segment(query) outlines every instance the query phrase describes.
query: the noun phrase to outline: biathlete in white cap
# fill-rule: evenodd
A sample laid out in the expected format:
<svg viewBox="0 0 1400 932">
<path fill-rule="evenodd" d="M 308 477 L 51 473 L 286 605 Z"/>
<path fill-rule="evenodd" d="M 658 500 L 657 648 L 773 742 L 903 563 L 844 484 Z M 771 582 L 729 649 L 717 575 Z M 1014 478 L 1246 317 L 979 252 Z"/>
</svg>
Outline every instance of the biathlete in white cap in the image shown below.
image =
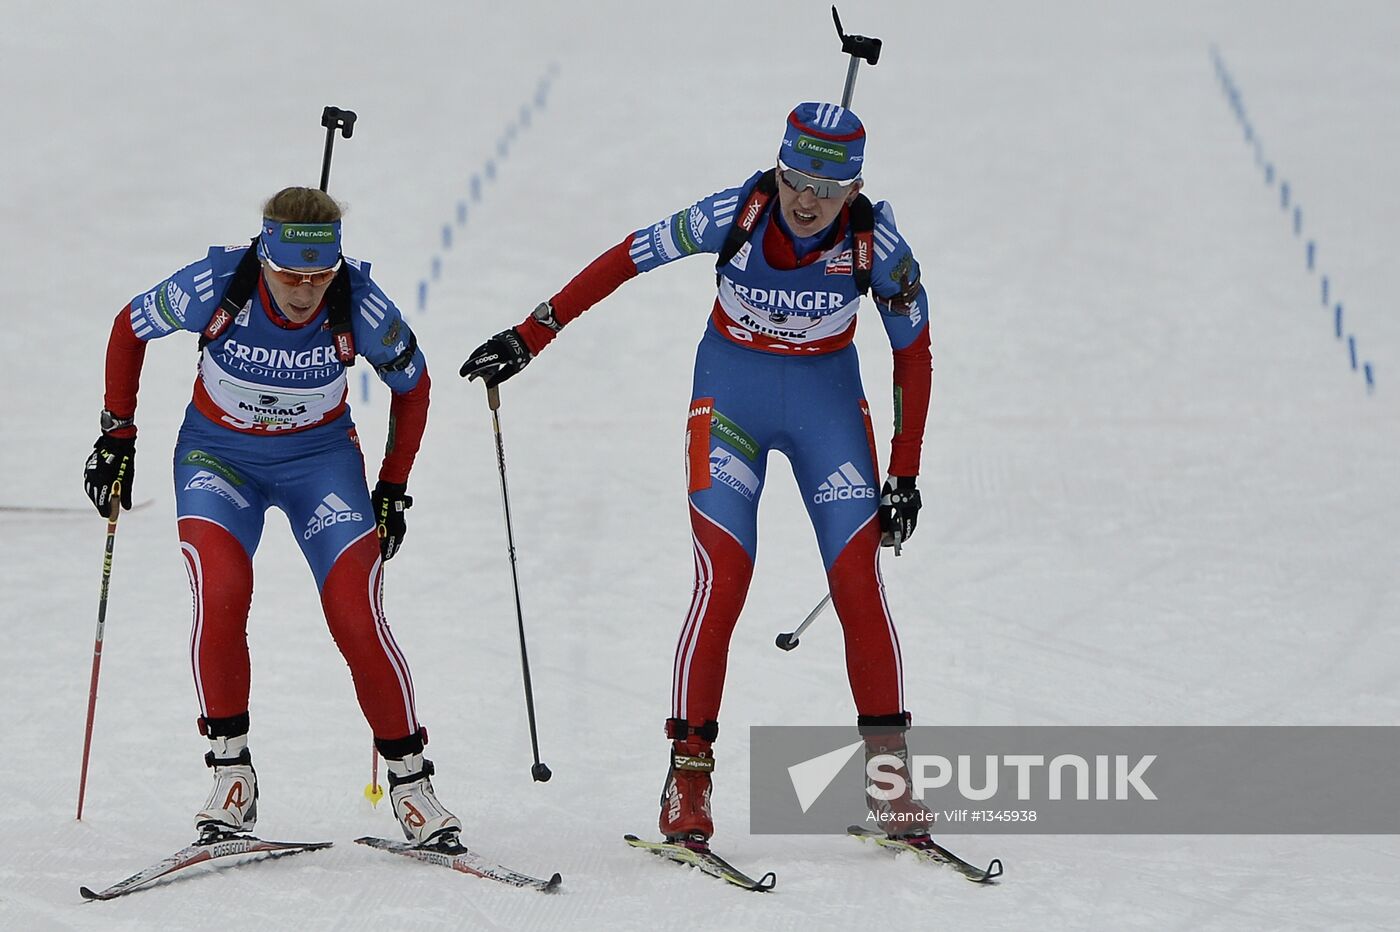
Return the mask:
<svg viewBox="0 0 1400 932">
<path fill-rule="evenodd" d="M 757 546 L 756 518 L 770 449 L 788 456 L 817 535 L 834 605 L 843 627 L 849 681 L 868 753 L 904 754 L 905 711 L 900 650 L 878 569 L 879 544 L 903 543 L 913 533 L 920 504 L 916 483 L 931 383 L 928 301 L 913 254 L 899 234 L 888 203 L 871 204 L 861 193 L 866 131 L 854 113 L 829 103 L 803 103 L 790 113 L 774 167 L 631 234 L 603 254 L 517 326 L 496 335 L 472 353 L 460 373 L 496 385 L 520 371 L 570 322 L 633 276 L 697 253 L 717 254 L 718 294 L 697 353 L 686 438 L 689 500 L 696 568 L 693 599 L 675 653 L 671 716 L 665 723 L 673 754 L 661 802 L 660 830 L 668 840 L 704 846 L 714 831 L 710 805 L 713 757 L 729 643 L 748 590 Z M 894 352 L 895 420 L 888 477 L 881 492 L 874 436 L 853 340 L 861 297 L 871 295 Z M 923 807 L 906 798 L 887 803 L 889 834 L 912 835 L 928 831 Z"/>
<path fill-rule="evenodd" d="M 456 845 L 461 822 L 436 801 L 408 668 L 384 617 L 381 604 L 382 566 L 404 541 L 408 477 L 426 424 L 430 384 L 424 357 L 399 311 L 369 276 L 369 264 L 342 255 L 340 205 L 319 189 L 292 187 L 275 194 L 264 206 L 262 229 L 251 245 L 210 248 L 206 256 L 132 299 L 114 320 L 107 351 L 102 431 L 85 468 L 85 489 L 101 514 L 108 515 L 117 482 L 122 506 L 131 507 L 137 393 L 147 342 L 182 330 L 201 334 L 200 365 L 173 458 L 179 537 L 195 599 L 191 659 L 215 787 L 195 823 L 205 839 L 252 830 L 257 816 L 257 781 L 248 749 L 250 664 L 246 629 L 253 585 L 252 562 L 269 506 L 284 511 L 317 583 L 327 624 L 351 671 L 357 697 L 388 770 L 394 812 L 409 840 L 450 848 Z M 364 462 L 347 401 L 347 367 L 363 355 L 392 392 L 389 441 L 372 497 L 367 487 Z"/>
</svg>

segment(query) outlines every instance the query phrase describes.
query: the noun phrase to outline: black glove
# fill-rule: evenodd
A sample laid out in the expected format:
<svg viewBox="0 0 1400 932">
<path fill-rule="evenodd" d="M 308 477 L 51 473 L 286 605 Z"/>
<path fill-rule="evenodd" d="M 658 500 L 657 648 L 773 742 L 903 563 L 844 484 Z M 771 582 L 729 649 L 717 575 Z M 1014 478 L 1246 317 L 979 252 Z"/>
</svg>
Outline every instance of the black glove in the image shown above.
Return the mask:
<svg viewBox="0 0 1400 932">
<path fill-rule="evenodd" d="M 921 503 L 920 494 L 916 487 L 916 477 L 890 476 L 883 485 L 879 509 L 880 527 L 883 533 L 882 546 L 898 546 L 908 541 L 914 532 Z"/>
<path fill-rule="evenodd" d="M 118 438 L 103 432 L 95 443 L 93 451 L 87 460 L 84 471 L 84 490 L 101 516 L 110 517 L 113 484 L 120 481 L 120 500 L 122 508 L 129 510 L 132 506 L 132 486 L 134 479 L 135 438 Z"/>
<path fill-rule="evenodd" d="M 495 387 L 523 369 L 532 360 L 532 355 L 520 334 L 514 327 L 495 335 L 476 349 L 460 368 L 460 375 L 470 379 L 483 378 L 488 388 Z"/>
<path fill-rule="evenodd" d="M 406 532 L 406 521 L 405 512 L 413 505 L 413 498 L 406 494 L 406 484 L 390 483 L 380 480 L 372 493 L 372 498 L 382 558 L 387 563 L 401 548 Z"/>
</svg>

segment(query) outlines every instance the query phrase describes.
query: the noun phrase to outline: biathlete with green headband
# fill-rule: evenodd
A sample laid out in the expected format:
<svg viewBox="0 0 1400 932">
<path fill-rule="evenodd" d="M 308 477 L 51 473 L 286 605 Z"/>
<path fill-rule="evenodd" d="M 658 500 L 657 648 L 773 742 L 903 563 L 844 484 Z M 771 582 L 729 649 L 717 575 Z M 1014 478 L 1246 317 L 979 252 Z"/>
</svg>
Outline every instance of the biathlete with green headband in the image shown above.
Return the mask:
<svg viewBox="0 0 1400 932">
<path fill-rule="evenodd" d="M 191 660 L 214 789 L 195 821 L 205 838 L 249 831 L 257 819 L 258 784 L 248 748 L 250 663 L 246 630 L 253 584 L 252 562 L 270 506 L 284 511 L 318 586 L 327 624 L 350 670 L 359 703 L 388 769 L 392 806 L 408 840 L 450 849 L 457 844 L 461 822 L 435 799 L 409 669 L 382 614 L 382 567 L 404 540 L 408 479 L 426 422 L 430 384 L 424 357 L 398 309 L 371 278 L 369 264 L 341 254 L 341 207 L 323 191 L 292 186 L 265 203 L 261 231 L 252 244 L 210 248 L 206 256 L 132 299 L 114 320 L 107 351 L 101 432 L 85 470 L 85 491 L 105 516 L 119 479 L 121 504 L 130 508 L 135 453 L 137 389 L 148 341 L 184 331 L 201 334 L 198 372 L 173 457 L 180 543 L 194 596 Z M 347 367 L 363 356 L 392 391 L 389 440 L 372 497 L 347 399 Z"/>
<path fill-rule="evenodd" d="M 921 500 L 916 485 L 931 384 L 929 304 L 913 252 L 896 227 L 893 208 L 862 195 L 866 132 L 856 114 L 832 103 L 807 102 L 790 111 L 774 161 L 739 185 L 722 190 L 630 234 L 606 251 L 519 324 L 492 337 L 466 359 L 460 374 L 495 385 L 519 372 L 577 317 L 633 277 L 691 255 L 715 255 L 717 290 L 697 352 L 686 433 L 689 509 L 695 560 L 694 594 L 675 649 L 670 717 L 665 721 L 672 755 L 660 803 L 659 829 L 668 841 L 703 847 L 714 832 L 711 806 L 714 753 L 730 641 L 750 584 L 757 547 L 757 516 L 770 450 L 782 452 L 791 464 L 816 536 L 844 639 L 848 680 L 868 754 L 905 757 L 906 708 L 899 640 L 885 601 L 878 559 L 880 544 L 902 545 L 914 531 Z M 893 353 L 895 416 L 887 478 L 881 483 L 873 428 L 852 340 L 865 297 L 870 299 Z M 871 806 L 879 825 L 893 836 L 924 837 L 932 821 L 928 811 L 907 795 Z M 663 307 L 649 326 L 669 328 L 675 308 Z"/>
</svg>

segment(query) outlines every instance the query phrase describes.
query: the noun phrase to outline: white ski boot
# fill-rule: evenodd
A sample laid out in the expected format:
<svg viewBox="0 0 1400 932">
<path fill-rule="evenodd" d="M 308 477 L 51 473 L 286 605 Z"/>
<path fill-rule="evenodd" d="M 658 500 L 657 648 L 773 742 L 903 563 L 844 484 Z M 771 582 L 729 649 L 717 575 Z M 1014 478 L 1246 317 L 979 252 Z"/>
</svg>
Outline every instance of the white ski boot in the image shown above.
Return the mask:
<svg viewBox="0 0 1400 932">
<path fill-rule="evenodd" d="M 416 845 L 449 848 L 460 846 L 458 836 L 462 826 L 460 820 L 438 802 L 430 778 L 436 770 L 431 761 L 425 760 L 423 753 L 412 753 L 400 759 L 385 758 L 393 810 L 404 832 L 406 839 Z"/>
<path fill-rule="evenodd" d="M 257 816 L 257 780 L 244 734 L 236 737 L 210 738 L 211 750 L 205 757 L 206 764 L 214 771 L 214 787 L 203 809 L 196 814 L 196 828 L 202 838 L 226 834 L 244 833 L 253 830 Z"/>
</svg>

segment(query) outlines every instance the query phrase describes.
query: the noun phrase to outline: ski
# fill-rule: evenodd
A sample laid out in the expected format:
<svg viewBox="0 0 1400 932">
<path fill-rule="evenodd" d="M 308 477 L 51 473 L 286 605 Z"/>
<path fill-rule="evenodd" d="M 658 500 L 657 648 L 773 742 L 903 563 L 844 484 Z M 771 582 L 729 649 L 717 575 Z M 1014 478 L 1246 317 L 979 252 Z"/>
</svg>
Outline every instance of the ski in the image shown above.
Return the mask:
<svg viewBox="0 0 1400 932">
<path fill-rule="evenodd" d="M 80 893 L 85 900 L 108 900 L 147 888 L 157 880 L 194 865 L 218 859 L 255 854 L 263 854 L 272 857 L 331 847 L 332 842 L 298 842 L 270 841 L 247 835 L 223 835 L 208 840 L 196 841 L 166 858 L 100 891 L 94 891 L 87 886 L 80 887 Z"/>
<path fill-rule="evenodd" d="M 776 885 L 776 875 L 770 871 L 757 880 L 742 872 L 710 849 L 706 842 L 654 842 L 641 839 L 631 834 L 626 834 L 623 839 L 631 846 L 651 853 L 661 858 L 677 863 L 695 867 L 707 875 L 718 878 L 744 889 L 757 892 L 767 892 Z"/>
<path fill-rule="evenodd" d="M 543 892 L 554 892 L 562 882 L 561 875 L 556 872 L 547 880 L 524 874 L 490 861 L 458 844 L 440 847 L 422 846 L 370 836 L 355 839 L 356 843 L 397 854 L 423 862 L 517 887 L 534 889 Z"/>
<path fill-rule="evenodd" d="M 946 865 L 957 871 L 970 881 L 978 883 L 991 883 L 1003 873 L 1002 861 L 994 857 L 985 869 L 976 867 L 935 842 L 928 835 L 899 839 L 891 838 L 884 834 L 858 825 L 850 825 L 847 833 L 862 841 L 870 841 L 879 846 L 895 852 L 910 851 L 923 860 Z"/>
</svg>

